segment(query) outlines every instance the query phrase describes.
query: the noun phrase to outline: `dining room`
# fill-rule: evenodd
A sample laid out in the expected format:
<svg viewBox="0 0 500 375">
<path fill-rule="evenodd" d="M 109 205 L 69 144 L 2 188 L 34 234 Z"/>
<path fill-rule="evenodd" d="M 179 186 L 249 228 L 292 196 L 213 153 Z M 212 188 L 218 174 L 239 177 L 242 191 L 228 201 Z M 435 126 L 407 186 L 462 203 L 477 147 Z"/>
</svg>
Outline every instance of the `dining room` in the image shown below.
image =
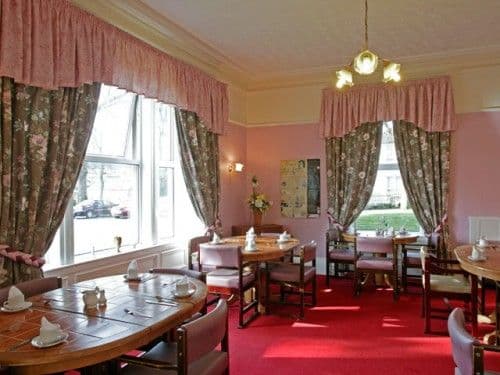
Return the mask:
<svg viewBox="0 0 500 375">
<path fill-rule="evenodd" d="M 431 2 L 321 1 L 187 2 L 148 0 L 2 0 L 0 8 L 0 147 L 2 151 L 0 197 L 0 373 L 25 374 L 177 373 L 182 374 L 306 373 L 312 368 L 323 374 L 372 373 L 476 373 L 500 369 L 500 281 L 498 259 L 500 240 L 500 202 L 497 195 L 500 128 L 500 47 L 495 37 L 500 29 L 500 4 L 493 0 Z"/>
</svg>

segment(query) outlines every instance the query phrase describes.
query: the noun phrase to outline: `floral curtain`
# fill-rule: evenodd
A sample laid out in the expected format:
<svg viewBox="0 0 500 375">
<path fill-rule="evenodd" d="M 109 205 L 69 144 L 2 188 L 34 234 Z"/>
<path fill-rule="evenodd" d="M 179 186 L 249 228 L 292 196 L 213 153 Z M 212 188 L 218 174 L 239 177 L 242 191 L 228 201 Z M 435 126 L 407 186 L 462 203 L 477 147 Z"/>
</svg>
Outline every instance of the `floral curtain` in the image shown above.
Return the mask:
<svg viewBox="0 0 500 375">
<path fill-rule="evenodd" d="M 416 216 L 426 233 L 442 232 L 446 243 L 448 237 L 447 214 L 449 179 L 450 132 L 428 132 L 409 122 L 403 121 L 394 121 L 394 134 L 397 157 L 402 178 L 410 204 Z"/>
<path fill-rule="evenodd" d="M 327 189 L 328 199 L 328 212 L 331 224 L 342 230 L 346 228 L 354 222 L 366 205 L 371 195 L 376 177 L 380 150 L 382 131 L 382 122 L 363 124 L 341 138 L 332 138 L 326 139 Z"/>
<path fill-rule="evenodd" d="M 41 277 L 42 273 L 40 267 L 43 263 L 41 258 L 47 250 L 63 218 L 65 210 L 70 199 L 80 170 L 91 131 L 97 107 L 100 84 L 85 84 L 75 88 L 61 88 L 57 90 L 48 90 L 16 83 L 10 78 L 2 77 L 0 81 L 0 119 L 1 123 L 0 144 L 1 154 L 0 173 L 1 177 L 0 190 L 0 244 L 8 245 L 10 253 L 24 254 L 30 256 L 0 257 L 3 267 L 0 271 L 0 287 Z"/>
<path fill-rule="evenodd" d="M 188 193 L 197 215 L 204 223 L 210 231 L 218 230 L 220 223 L 218 217 L 220 193 L 219 170 L 219 158 L 218 135 L 212 132 L 205 127 L 196 113 L 176 108 L 175 112 L 176 116 L 176 122 L 181 158 L 182 169 Z"/>
</svg>

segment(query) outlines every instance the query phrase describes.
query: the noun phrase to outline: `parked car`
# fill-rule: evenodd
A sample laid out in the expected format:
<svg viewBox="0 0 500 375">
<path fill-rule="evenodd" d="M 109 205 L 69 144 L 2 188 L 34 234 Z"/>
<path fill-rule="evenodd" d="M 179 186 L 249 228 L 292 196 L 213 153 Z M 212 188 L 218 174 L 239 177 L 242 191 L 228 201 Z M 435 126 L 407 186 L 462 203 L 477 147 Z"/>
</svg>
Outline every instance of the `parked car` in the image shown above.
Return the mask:
<svg viewBox="0 0 500 375">
<path fill-rule="evenodd" d="M 117 205 L 111 208 L 111 215 L 115 218 L 129 219 L 129 208 L 123 205 Z"/>
<path fill-rule="evenodd" d="M 107 216 L 111 216 L 111 208 L 118 204 L 105 200 L 84 200 L 74 206 L 73 211 L 73 217 L 82 217 L 89 218 Z"/>
</svg>

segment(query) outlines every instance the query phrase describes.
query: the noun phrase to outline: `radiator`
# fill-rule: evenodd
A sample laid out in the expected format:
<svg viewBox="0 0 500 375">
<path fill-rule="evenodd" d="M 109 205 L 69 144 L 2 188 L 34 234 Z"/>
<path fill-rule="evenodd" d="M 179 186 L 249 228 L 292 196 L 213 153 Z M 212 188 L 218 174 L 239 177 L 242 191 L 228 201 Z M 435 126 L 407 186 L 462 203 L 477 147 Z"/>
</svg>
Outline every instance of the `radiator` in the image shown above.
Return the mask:
<svg viewBox="0 0 500 375">
<path fill-rule="evenodd" d="M 473 243 L 479 239 L 480 237 L 485 236 L 489 240 L 500 241 L 500 217 L 469 217 L 469 239 L 470 243 Z"/>
</svg>

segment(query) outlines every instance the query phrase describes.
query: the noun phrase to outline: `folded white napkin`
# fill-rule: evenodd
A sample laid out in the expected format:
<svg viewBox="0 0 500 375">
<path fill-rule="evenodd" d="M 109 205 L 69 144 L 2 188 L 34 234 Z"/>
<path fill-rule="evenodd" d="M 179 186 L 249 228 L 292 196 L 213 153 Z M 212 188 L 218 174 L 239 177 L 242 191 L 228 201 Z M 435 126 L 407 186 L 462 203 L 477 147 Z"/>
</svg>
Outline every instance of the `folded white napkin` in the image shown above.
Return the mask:
<svg viewBox="0 0 500 375">
<path fill-rule="evenodd" d="M 137 278 L 138 276 L 138 267 L 137 262 L 136 260 L 132 260 L 129 264 L 127 271 L 128 278 Z"/>
<path fill-rule="evenodd" d="M 176 286 L 176 292 L 180 295 L 184 295 L 189 293 L 189 282 L 187 276 L 183 276 L 180 280 L 177 281 Z"/>
<path fill-rule="evenodd" d="M 249 239 L 251 240 L 247 240 L 246 243 L 245 250 L 247 251 L 251 251 L 256 250 L 256 244 L 255 239 Z"/>
<path fill-rule="evenodd" d="M 48 321 L 45 317 L 42 317 L 41 322 L 40 333 L 40 337 L 41 341 L 46 342 L 53 342 L 57 340 L 62 336 L 62 332 L 60 326 L 57 324 L 52 323 Z"/>
<path fill-rule="evenodd" d="M 7 305 L 10 307 L 15 307 L 20 305 L 24 303 L 25 299 L 24 295 L 16 286 L 12 286 L 9 290 L 8 294 Z"/>
<path fill-rule="evenodd" d="M 255 232 L 254 227 L 252 227 L 247 231 L 247 235 L 250 234 L 252 235 L 256 233 Z"/>
<path fill-rule="evenodd" d="M 212 242 L 214 243 L 218 243 L 220 242 L 220 238 L 218 234 L 215 232 L 214 231 Z"/>
</svg>

